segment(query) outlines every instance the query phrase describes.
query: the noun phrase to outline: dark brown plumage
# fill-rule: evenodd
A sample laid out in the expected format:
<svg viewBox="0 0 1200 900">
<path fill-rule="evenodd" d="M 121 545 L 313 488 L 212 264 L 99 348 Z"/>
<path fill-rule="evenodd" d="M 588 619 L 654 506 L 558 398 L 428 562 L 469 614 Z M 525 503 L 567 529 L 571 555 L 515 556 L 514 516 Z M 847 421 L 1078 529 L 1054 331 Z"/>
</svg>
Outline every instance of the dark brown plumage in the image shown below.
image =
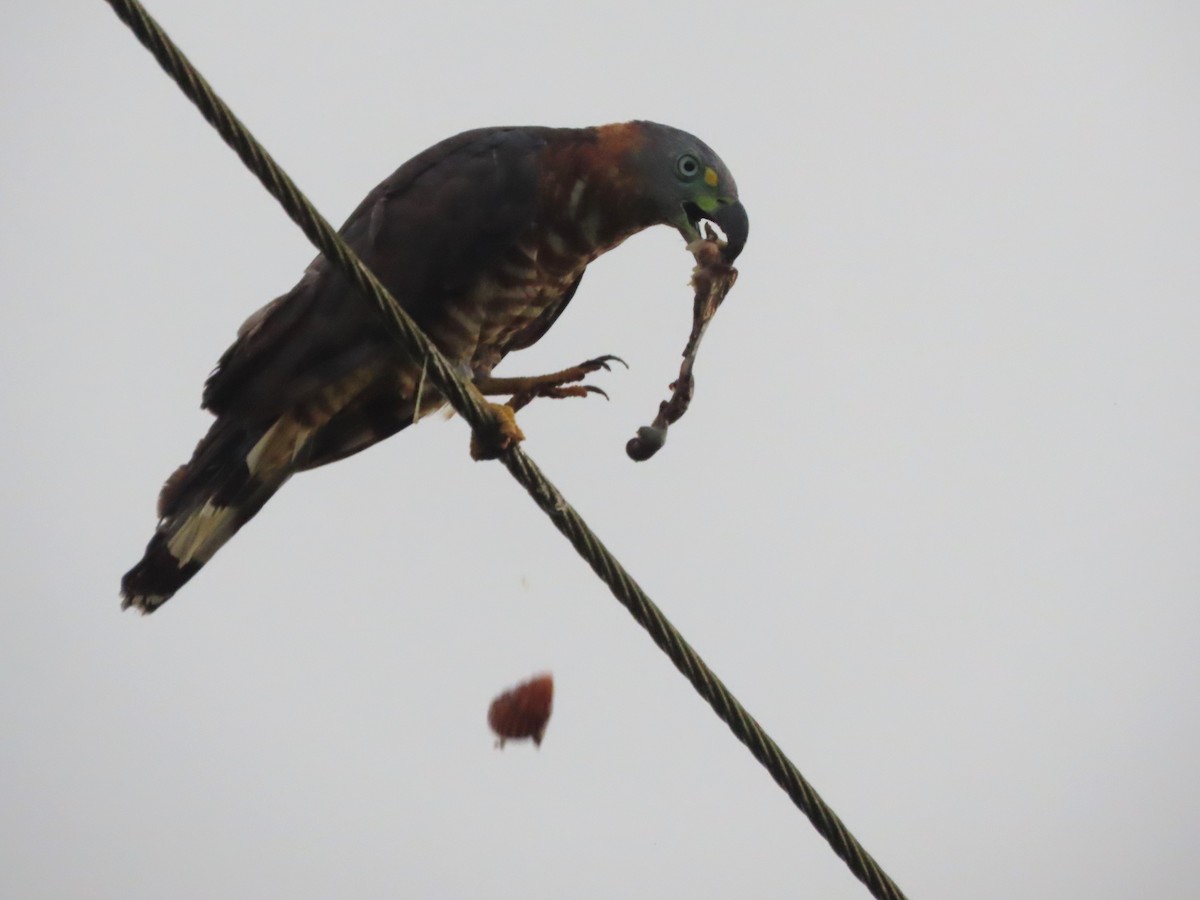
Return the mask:
<svg viewBox="0 0 1200 900">
<path fill-rule="evenodd" d="M 588 263 L 635 233 L 653 224 L 671 224 L 692 240 L 701 217 L 715 221 L 727 230 L 731 260 L 744 244 L 748 224 L 731 175 L 711 149 L 689 134 L 654 123 L 638 122 L 584 129 L 492 128 L 467 132 L 445 140 L 411 159 L 369 194 L 341 228 L 343 237 L 444 354 L 483 386 L 503 356 L 540 340 L 574 295 Z M 142 559 L 122 580 L 123 605 L 151 612 L 173 595 L 296 472 L 339 460 L 390 436 L 445 403 L 427 384 L 416 409 L 420 376 L 392 343 L 373 309 L 323 257 L 317 257 L 294 288 L 250 316 L 206 383 L 202 404 L 217 417 L 190 460 L 168 478 L 159 500 L 159 526 Z"/>
</svg>

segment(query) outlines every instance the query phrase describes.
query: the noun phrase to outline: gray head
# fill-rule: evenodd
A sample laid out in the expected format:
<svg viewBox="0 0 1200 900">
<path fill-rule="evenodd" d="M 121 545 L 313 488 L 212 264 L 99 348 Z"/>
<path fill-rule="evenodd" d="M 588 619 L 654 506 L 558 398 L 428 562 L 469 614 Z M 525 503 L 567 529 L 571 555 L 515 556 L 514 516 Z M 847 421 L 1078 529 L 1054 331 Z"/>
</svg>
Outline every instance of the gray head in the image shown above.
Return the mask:
<svg viewBox="0 0 1200 900">
<path fill-rule="evenodd" d="M 748 216 L 738 197 L 736 182 L 725 164 L 709 146 L 690 133 L 662 124 L 640 121 L 634 123 L 644 139 L 634 149 L 633 162 L 639 171 L 641 186 L 661 211 L 665 221 L 678 229 L 688 242 L 701 238 L 700 222 L 707 221 L 716 224 L 725 235 L 728 243 L 723 255 L 731 263 L 744 247 L 748 234 Z"/>
</svg>

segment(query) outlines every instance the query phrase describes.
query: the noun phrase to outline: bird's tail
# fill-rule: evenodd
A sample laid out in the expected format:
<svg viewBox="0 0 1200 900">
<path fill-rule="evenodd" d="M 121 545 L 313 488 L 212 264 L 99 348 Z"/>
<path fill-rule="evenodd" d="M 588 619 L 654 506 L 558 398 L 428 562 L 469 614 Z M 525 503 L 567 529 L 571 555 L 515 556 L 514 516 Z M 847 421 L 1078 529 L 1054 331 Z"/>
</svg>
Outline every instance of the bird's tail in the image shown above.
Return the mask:
<svg viewBox="0 0 1200 900">
<path fill-rule="evenodd" d="M 190 461 L 176 470 L 164 484 L 158 503 L 159 523 L 141 561 L 125 574 L 121 582 L 122 608 L 134 607 L 148 615 L 177 593 L 246 522 L 247 523 L 296 470 L 296 455 L 311 434 L 311 428 L 286 415 L 269 426 L 250 429 L 219 418 L 198 445 Z"/>
</svg>

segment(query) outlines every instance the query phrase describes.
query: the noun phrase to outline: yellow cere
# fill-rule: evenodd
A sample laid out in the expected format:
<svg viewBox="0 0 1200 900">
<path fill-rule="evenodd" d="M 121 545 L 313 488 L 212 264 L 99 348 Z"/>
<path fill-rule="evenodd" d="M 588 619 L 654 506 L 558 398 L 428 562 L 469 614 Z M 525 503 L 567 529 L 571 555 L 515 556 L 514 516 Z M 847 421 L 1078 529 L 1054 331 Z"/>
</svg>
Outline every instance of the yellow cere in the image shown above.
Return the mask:
<svg viewBox="0 0 1200 900">
<path fill-rule="evenodd" d="M 711 167 L 707 167 L 704 174 L 704 182 L 711 187 L 715 187 L 718 182 L 718 176 L 715 170 Z"/>
</svg>

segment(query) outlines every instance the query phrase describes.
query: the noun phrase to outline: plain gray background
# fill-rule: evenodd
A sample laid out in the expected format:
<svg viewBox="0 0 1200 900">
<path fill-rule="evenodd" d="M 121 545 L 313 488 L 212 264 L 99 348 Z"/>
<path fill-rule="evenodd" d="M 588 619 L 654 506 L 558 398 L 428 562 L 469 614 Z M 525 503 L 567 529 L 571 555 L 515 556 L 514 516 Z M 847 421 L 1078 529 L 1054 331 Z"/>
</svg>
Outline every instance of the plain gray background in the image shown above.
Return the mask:
<svg viewBox="0 0 1200 900">
<path fill-rule="evenodd" d="M 633 366 L 596 379 L 613 399 L 539 403 L 521 415 L 531 453 L 911 897 L 1183 897 L 1194 889 L 1200 752 L 1200 420 L 1200 176 L 1200 14 L 1188 3 L 286 3 L 155 0 L 152 11 L 326 214 L 339 223 L 373 185 L 426 145 L 465 128 L 496 124 L 586 125 L 644 117 L 693 130 L 719 151 L 736 175 L 753 224 L 739 282 L 701 348 L 696 401 L 658 458 L 635 466 L 622 447 L 666 395 L 690 323 L 689 256 L 667 228 L 637 237 L 593 266 L 569 312 L 538 347 L 510 359 L 498 373 L 528 374 L 615 352 Z M 174 600 L 150 619 L 118 612 L 117 585 L 152 533 L 156 491 L 206 428 L 200 385 L 246 315 L 294 283 L 314 251 L 102 2 L 8 5 L 2 47 L 2 491 L 5 617 L 0 632 L 0 894 L 9 897 L 864 897 L 867 893 L 497 464 L 471 463 L 462 421 L 431 421 L 359 457 L 296 479 Z M 555 672 L 558 696 L 544 746 L 494 750 L 484 717 L 495 693 L 543 668 Z"/>
</svg>

